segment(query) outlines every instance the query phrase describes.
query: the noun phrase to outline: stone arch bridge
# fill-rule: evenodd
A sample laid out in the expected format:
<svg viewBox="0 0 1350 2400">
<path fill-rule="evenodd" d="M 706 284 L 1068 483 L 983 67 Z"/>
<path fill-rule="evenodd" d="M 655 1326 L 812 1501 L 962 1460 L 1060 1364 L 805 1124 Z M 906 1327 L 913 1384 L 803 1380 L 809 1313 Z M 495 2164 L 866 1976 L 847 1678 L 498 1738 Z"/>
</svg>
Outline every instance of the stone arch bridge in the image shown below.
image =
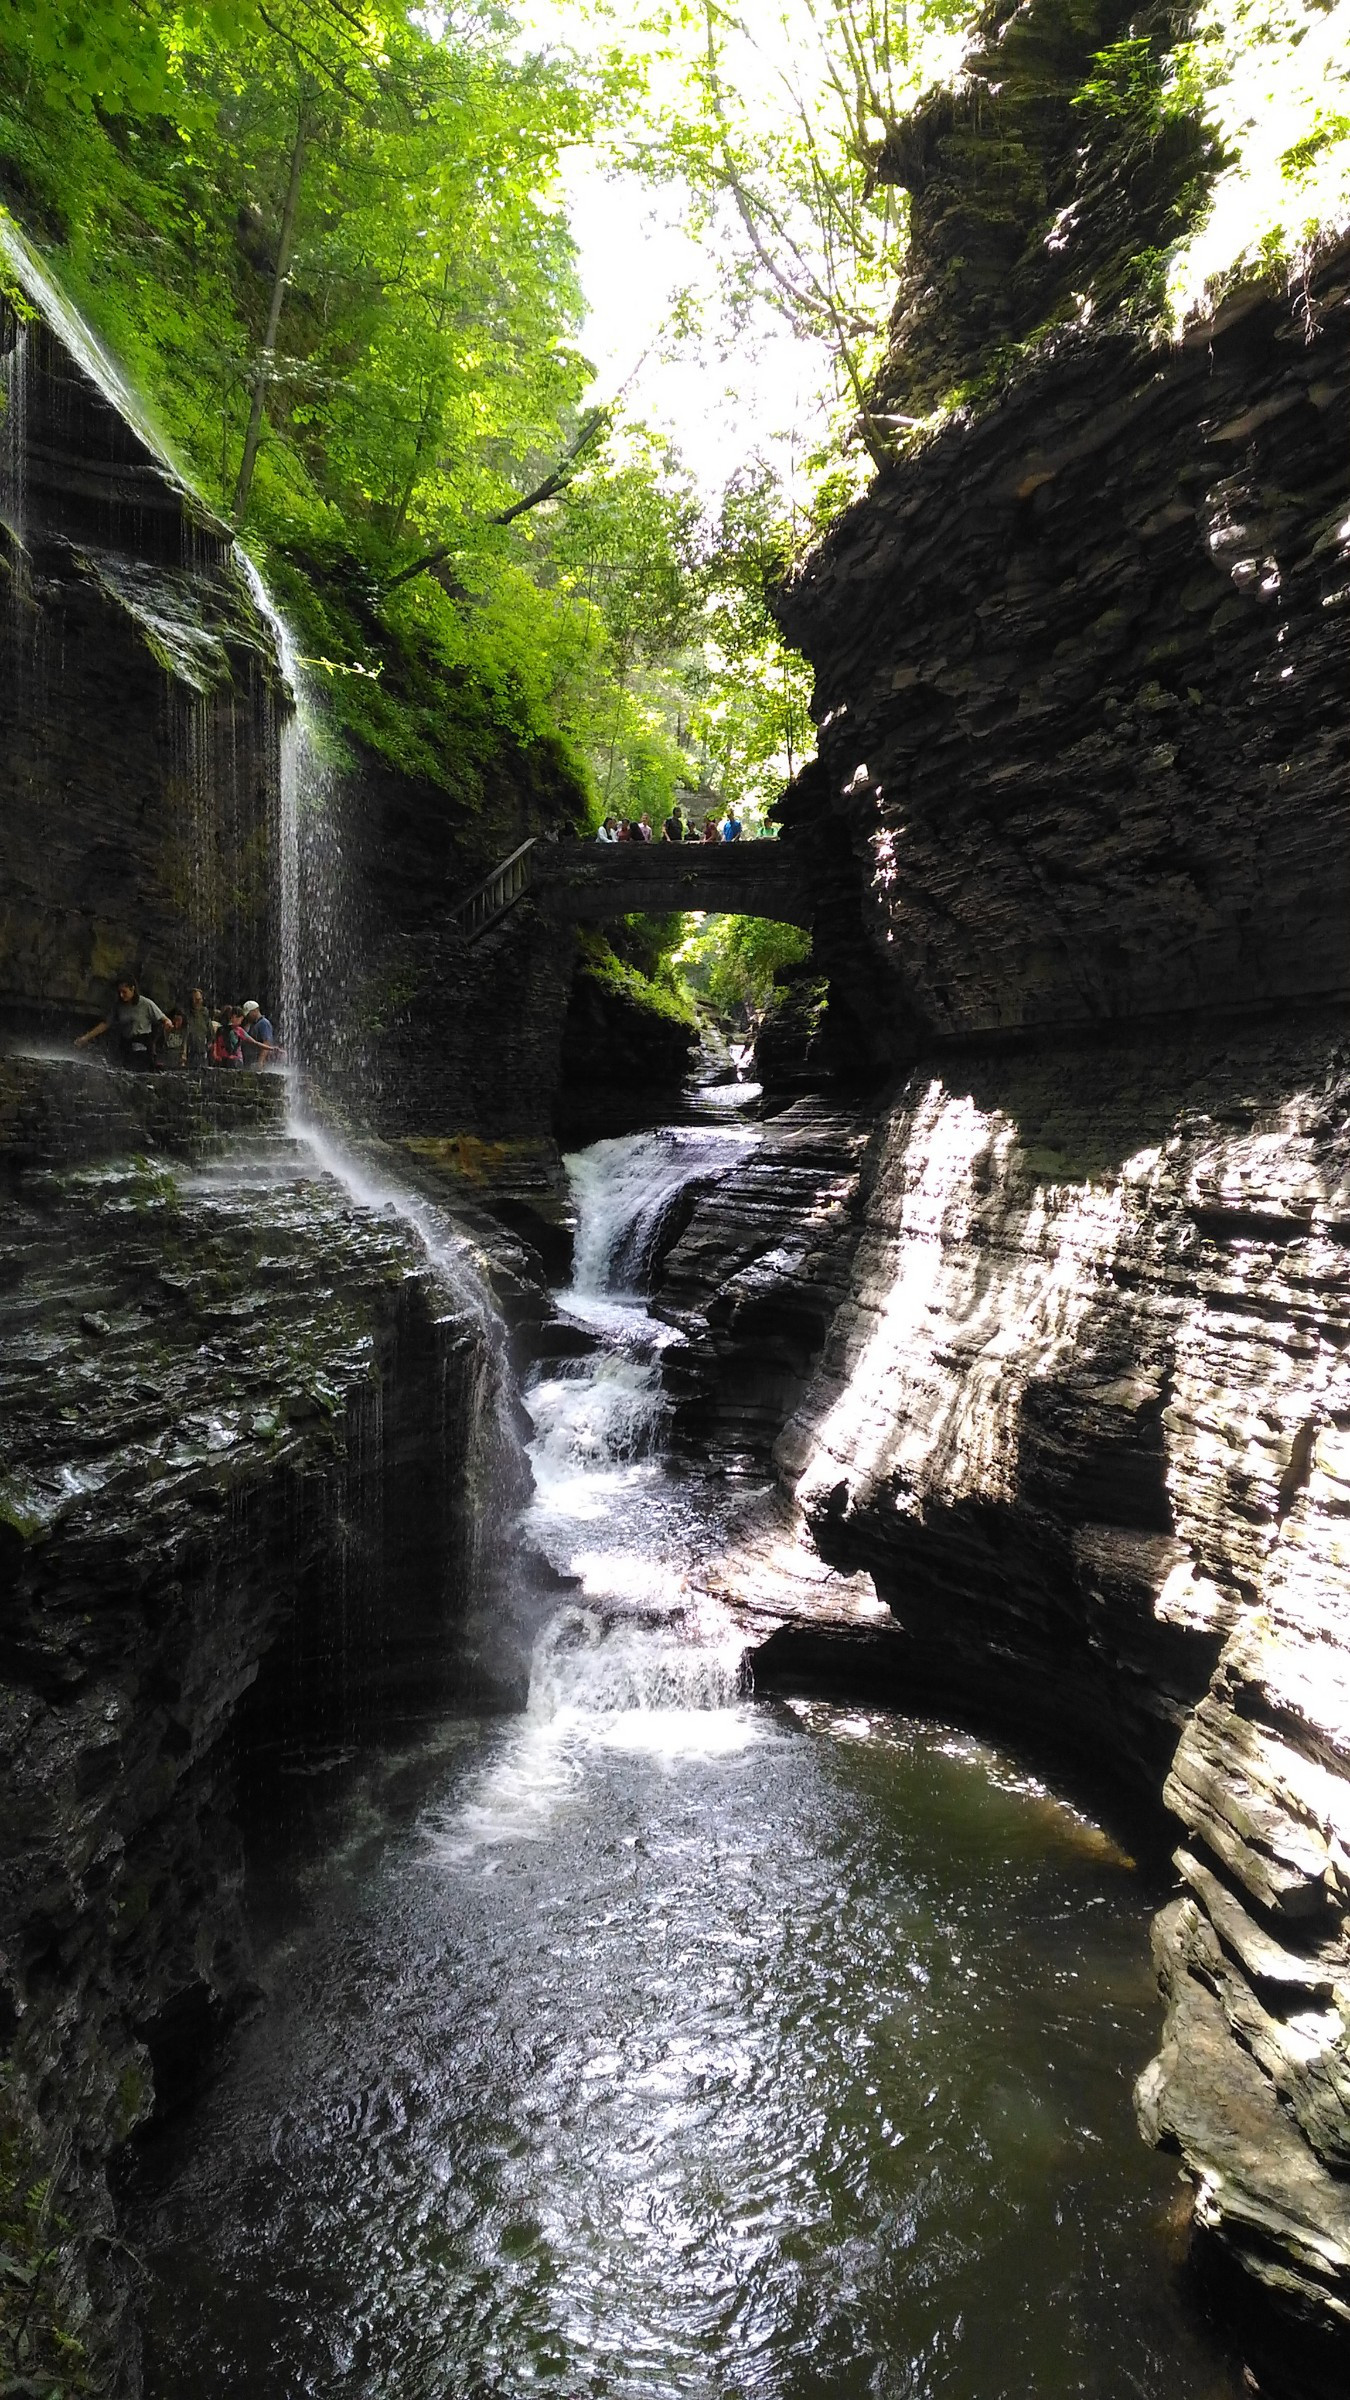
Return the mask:
<svg viewBox="0 0 1350 2400">
<path fill-rule="evenodd" d="M 523 845 L 459 902 L 451 915 L 467 940 L 477 940 L 528 891 L 543 914 L 557 922 L 596 924 L 637 913 L 663 914 L 677 911 L 744 914 L 810 927 L 812 909 L 790 839 L 709 843 L 602 844 L 594 841 L 549 842 L 537 839 Z"/>
</svg>

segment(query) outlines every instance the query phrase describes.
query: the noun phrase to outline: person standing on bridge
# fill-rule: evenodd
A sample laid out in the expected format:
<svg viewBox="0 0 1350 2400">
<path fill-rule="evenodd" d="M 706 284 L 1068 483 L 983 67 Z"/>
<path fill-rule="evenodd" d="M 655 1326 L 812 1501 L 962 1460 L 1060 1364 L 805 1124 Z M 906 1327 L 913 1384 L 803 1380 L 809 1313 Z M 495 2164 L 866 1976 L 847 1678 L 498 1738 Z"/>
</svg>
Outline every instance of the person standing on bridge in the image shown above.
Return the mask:
<svg viewBox="0 0 1350 2400">
<path fill-rule="evenodd" d="M 743 835 L 743 825 L 738 817 L 733 803 L 728 809 L 727 815 L 722 827 L 721 837 L 724 842 L 739 842 Z"/>
<path fill-rule="evenodd" d="M 677 803 L 672 808 L 662 829 L 661 837 L 664 842 L 683 842 L 686 837 L 682 813 Z"/>
<path fill-rule="evenodd" d="M 649 843 L 653 840 L 653 829 L 650 816 L 645 810 L 637 823 L 637 835 L 643 841 Z"/>
<path fill-rule="evenodd" d="M 705 818 L 702 825 L 700 838 L 703 843 L 716 843 L 720 838 L 718 822 L 715 816 L 710 813 Z"/>
<path fill-rule="evenodd" d="M 599 843 L 612 844 L 618 840 L 617 823 L 613 816 L 608 816 L 602 821 L 597 830 L 595 838 Z"/>
</svg>

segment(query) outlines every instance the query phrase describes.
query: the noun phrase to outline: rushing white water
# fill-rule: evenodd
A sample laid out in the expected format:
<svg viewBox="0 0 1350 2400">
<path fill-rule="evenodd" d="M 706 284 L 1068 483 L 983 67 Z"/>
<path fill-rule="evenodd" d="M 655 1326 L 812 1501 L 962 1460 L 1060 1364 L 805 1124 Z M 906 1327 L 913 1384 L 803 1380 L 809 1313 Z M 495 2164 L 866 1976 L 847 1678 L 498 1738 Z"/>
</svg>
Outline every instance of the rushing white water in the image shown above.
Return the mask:
<svg viewBox="0 0 1350 2400">
<path fill-rule="evenodd" d="M 307 1170 L 332 1178 L 362 1210 L 395 1216 L 420 1245 L 453 1313 L 472 1325 L 477 1362 L 470 1443 L 470 1475 L 477 1574 L 489 1577 L 495 1538 L 502 1530 L 501 1491 L 519 1481 L 520 1440 L 515 1421 L 515 1382 L 507 1353 L 506 1330 L 491 1293 L 488 1265 L 479 1246 L 448 1211 L 371 1163 L 316 1115 L 312 1056 L 305 1002 L 306 987 L 330 983 L 339 970 L 336 929 L 342 906 L 330 827 L 329 792 L 318 713 L 295 639 L 246 551 L 235 551 L 259 614 L 272 633 L 279 668 L 290 700 L 277 715 L 280 996 L 278 1024 L 288 1088 L 288 1130 Z"/>
<path fill-rule="evenodd" d="M 576 1587 L 577 1597 L 552 1618 L 537 1638 L 526 1717 L 485 1790 L 463 1810 L 453 1839 L 496 1840 L 546 1821 L 572 1778 L 578 1746 L 619 1743 L 666 1753 L 740 1747 L 757 1731 L 739 1705 L 743 1644 L 689 1576 L 715 1532 L 704 1494 L 692 1495 L 669 1472 L 662 1454 L 661 1348 L 676 1337 L 650 1314 L 641 1293 L 696 1187 L 725 1172 L 757 1137 L 757 1128 L 734 1120 L 735 1087 L 708 1123 L 663 1128 L 597 1144 L 567 1161 L 578 1215 L 574 1277 L 559 1306 L 590 1350 L 544 1371 L 530 1391 L 535 1496 L 522 1531 Z M 315 1116 L 314 1067 L 305 1019 L 305 985 L 332 972 L 333 894 L 308 852 L 322 837 L 327 800 L 315 711 L 296 643 L 250 560 L 241 552 L 240 565 L 276 646 L 278 665 L 293 704 L 278 717 L 281 976 L 280 1030 L 287 1055 L 291 1135 L 317 1170 L 336 1179 L 360 1208 L 394 1212 L 415 1235 L 458 1310 L 473 1316 L 488 1369 L 482 1388 L 486 1456 L 500 1459 L 511 1442 L 511 1384 L 500 1322 L 477 1248 L 446 1212 L 361 1157 Z"/>
<path fill-rule="evenodd" d="M 574 1276 L 565 1305 L 607 1294 L 632 1295 L 644 1289 L 654 1253 L 676 1205 L 691 1186 L 722 1173 L 741 1156 L 754 1131 L 743 1124 L 723 1123 L 714 1125 L 671 1126 L 599 1142 L 566 1161 L 577 1212 Z"/>
<path fill-rule="evenodd" d="M 691 1187 L 727 1170 L 758 1137 L 753 1126 L 674 1127 L 601 1142 L 567 1161 L 578 1218 L 573 1283 L 560 1297 L 561 1314 L 593 1348 L 546 1367 L 527 1394 L 535 1435 L 529 1450 L 537 1487 L 525 1530 L 558 1569 L 576 1580 L 575 1595 L 554 1614 L 535 1641 L 527 1715 L 516 1738 L 450 1831 L 452 1842 L 492 1842 L 539 1833 L 575 1790 L 589 1752 L 620 1747 L 662 1759 L 733 1754 L 764 1734 L 744 1700 L 743 1640 L 727 1616 L 697 1585 L 698 1561 L 717 1533 L 707 1490 L 673 1474 L 665 1454 L 660 1352 L 675 1338 L 633 1287 L 645 1274 L 675 1206 Z"/>
</svg>

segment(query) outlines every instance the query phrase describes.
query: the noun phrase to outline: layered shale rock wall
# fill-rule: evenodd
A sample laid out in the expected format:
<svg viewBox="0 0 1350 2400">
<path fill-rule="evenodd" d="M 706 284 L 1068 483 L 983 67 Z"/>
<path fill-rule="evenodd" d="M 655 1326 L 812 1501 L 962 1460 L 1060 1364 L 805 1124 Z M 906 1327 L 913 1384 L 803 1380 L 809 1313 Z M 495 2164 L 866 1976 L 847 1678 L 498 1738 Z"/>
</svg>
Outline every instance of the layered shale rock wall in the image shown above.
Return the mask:
<svg viewBox="0 0 1350 2400">
<path fill-rule="evenodd" d="M 136 2390 L 135 2343 L 112 2194 L 121 2151 L 206 2072 L 214 2042 L 255 1994 L 241 1901 L 240 1790 L 287 1741 L 352 1741 L 391 1708 L 426 1705 L 458 1674 L 502 1690 L 520 1662 L 496 1619 L 485 1544 L 523 1489 L 495 1289 L 527 1313 L 543 1307 L 528 1261 L 493 1227 L 477 1243 L 422 1204 L 431 1244 L 389 1205 L 355 1202 L 324 1150 L 287 1128 L 285 1084 L 272 1074 L 127 1076 L 69 1047 L 128 972 L 164 1004 L 200 983 L 215 1002 L 253 992 L 277 1009 L 283 934 L 302 949 L 310 990 L 352 992 L 412 887 L 411 934 L 436 933 L 466 866 L 414 787 L 383 785 L 363 814 L 352 790 L 307 790 L 300 891 L 282 928 L 282 809 L 300 740 L 271 612 L 229 536 L 180 477 L 118 375 L 7 219 L 0 218 L 0 1047 L 0 2003 L 0 2146 L 51 2180 L 51 2208 L 75 2227 L 62 2268 L 63 2314 L 86 2341 L 100 2389 Z M 558 1172 L 546 1137 L 567 980 L 544 961 L 534 1016 L 512 1048 L 522 978 L 513 935 L 476 964 L 447 936 L 454 974 L 393 1057 L 391 1124 L 462 1184 L 525 1172 L 482 1128 L 534 1129 L 525 1164 L 548 1197 Z M 377 886 L 344 840 L 354 821 L 395 846 Z M 374 1036 L 417 986 L 373 993 L 368 976 L 357 997 Z M 532 801 L 529 785 L 497 795 L 509 833 Z M 485 1025 L 503 1033 L 496 1065 L 485 1058 Z M 381 1098 L 369 1056 L 356 1088 Z"/>
<path fill-rule="evenodd" d="M 424 1172 L 505 1209 L 544 1242 L 565 1213 L 553 1118 L 573 974 L 573 935 L 526 903 L 475 945 L 466 942 L 454 908 L 485 870 L 543 828 L 570 821 L 582 804 L 575 778 L 552 748 L 479 735 L 471 757 L 444 762 L 449 786 L 393 771 L 321 720 L 322 691 L 295 694 L 281 669 L 278 622 L 229 532 L 179 472 L 133 393 L 12 221 L 0 211 L 0 841 L 0 1043 L 65 1043 L 106 1013 L 115 979 L 129 973 L 164 1007 L 200 985 L 211 1004 L 258 996 L 292 1059 L 300 1055 L 349 1122 L 413 1149 Z M 394 694 L 410 725 L 433 720 L 446 695 L 432 681 Z M 291 926 L 281 924 L 288 840 Z"/>
<path fill-rule="evenodd" d="M 105 1010 L 111 977 L 130 973 L 156 994 L 274 992 L 278 934 L 275 856 L 277 660 L 229 537 L 178 475 L 110 364 L 63 302 L 9 220 L 0 216 L 0 713 L 5 871 L 0 908 L 0 1030 L 70 1036 Z"/>
<path fill-rule="evenodd" d="M 783 600 L 784 622 L 816 663 L 822 753 L 782 809 L 820 892 L 815 951 L 878 1069 L 895 1072 L 841 1237 L 849 1285 L 777 1447 L 778 1470 L 827 1562 L 870 1574 L 895 1623 L 864 1655 L 899 1690 L 1031 1732 L 1164 1799 L 1178 1830 L 1179 1893 L 1156 1929 L 1168 2027 L 1139 2095 L 1143 2126 L 1183 2156 L 1205 2250 L 1330 2348 L 1258 2370 L 1271 2390 L 1341 2390 L 1350 2325 L 1350 1383 L 1350 920 L 1345 879 L 1350 806 L 1350 253 L 1341 251 L 1289 302 L 1249 292 L 1177 347 L 1065 333 L 982 412 L 952 422 L 878 480 Z M 724 1389 L 764 1368 L 761 1442 L 775 1412 L 764 1343 L 780 1255 L 783 1329 L 828 1296 L 787 1174 L 772 1208 L 774 1130 L 753 1175 L 706 1202 L 667 1265 L 671 1299 L 694 1336 L 686 1377 L 719 1349 Z"/>
<path fill-rule="evenodd" d="M 1292 304 L 1249 293 L 1174 349 L 1119 335 L 1063 334 L 982 413 L 952 421 L 850 513 L 783 599 L 783 622 L 815 663 L 822 732 L 819 764 L 782 806 L 794 839 L 819 856 L 818 952 L 846 986 L 866 978 L 874 1048 L 902 1061 L 935 1039 L 1350 995 L 1350 916 L 1346 913 L 1350 730 L 1345 704 L 1346 627 L 1350 612 L 1350 252 L 1341 252 Z"/>
<path fill-rule="evenodd" d="M 113 2389 L 135 2389 L 132 2340 L 107 2177 L 138 2128 L 191 2091 L 218 2036 L 255 1994 L 240 1892 L 239 1784 L 280 1741 L 352 1740 L 388 1707 L 424 1703 L 462 1663 L 466 1610 L 483 1585 L 482 1530 L 519 1488 L 498 1350 L 474 1271 L 441 1271 L 400 1218 L 360 1207 L 279 1122 L 274 1078 L 132 1077 L 15 1061 L 0 1071 L 0 1162 L 6 1218 L 0 1264 L 0 2027 L 7 2059 L 4 2105 L 53 2179 L 55 2205 L 79 2226 L 71 2317 L 95 2309 L 87 2337 Z"/>
</svg>

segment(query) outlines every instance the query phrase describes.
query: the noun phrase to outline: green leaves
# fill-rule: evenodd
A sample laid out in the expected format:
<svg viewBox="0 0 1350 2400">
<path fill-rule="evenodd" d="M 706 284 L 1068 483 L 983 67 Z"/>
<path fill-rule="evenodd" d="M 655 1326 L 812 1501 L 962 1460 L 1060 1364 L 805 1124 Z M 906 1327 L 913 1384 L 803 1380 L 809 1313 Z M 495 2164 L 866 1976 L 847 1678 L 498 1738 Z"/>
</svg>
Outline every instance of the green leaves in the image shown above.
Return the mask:
<svg viewBox="0 0 1350 2400">
<path fill-rule="evenodd" d="M 683 182 L 721 269 L 724 301 L 734 319 L 758 302 L 778 311 L 801 336 L 821 344 L 832 371 L 836 401 L 857 436 L 878 460 L 887 446 L 868 409 L 869 384 L 881 361 L 906 238 L 906 203 L 876 168 L 886 144 L 972 11 L 969 0 L 779 0 L 739 10 L 718 0 L 631 0 L 628 18 L 661 50 L 651 76 L 644 167 Z"/>
<path fill-rule="evenodd" d="M 352 736 L 461 804 L 492 744 L 562 742 L 596 805 L 663 816 L 679 786 L 714 773 L 728 796 L 766 799 L 805 742 L 803 671 L 779 649 L 762 598 L 773 544 L 735 511 L 710 541 L 693 486 L 670 443 L 589 403 L 582 300 L 556 169 L 568 144 L 627 138 L 641 76 L 632 55 L 598 48 L 589 61 L 533 54 L 493 0 L 414 17 L 396 0 L 134 0 L 0 0 L 0 151 L 30 227 L 54 250 L 60 275 L 153 406 L 187 469 L 267 566 L 309 654 L 322 661 L 333 718 Z M 671 140 L 707 154 L 709 128 L 674 112 Z"/>
<path fill-rule="evenodd" d="M 32 2148 L 16 2120 L 7 2083 L 8 2071 L 0 2069 L 0 2400 L 75 2400 L 90 2390 L 83 2347 L 63 2324 L 63 2247 L 71 2228 L 54 2210 L 51 2181 L 35 2175 Z"/>
</svg>

